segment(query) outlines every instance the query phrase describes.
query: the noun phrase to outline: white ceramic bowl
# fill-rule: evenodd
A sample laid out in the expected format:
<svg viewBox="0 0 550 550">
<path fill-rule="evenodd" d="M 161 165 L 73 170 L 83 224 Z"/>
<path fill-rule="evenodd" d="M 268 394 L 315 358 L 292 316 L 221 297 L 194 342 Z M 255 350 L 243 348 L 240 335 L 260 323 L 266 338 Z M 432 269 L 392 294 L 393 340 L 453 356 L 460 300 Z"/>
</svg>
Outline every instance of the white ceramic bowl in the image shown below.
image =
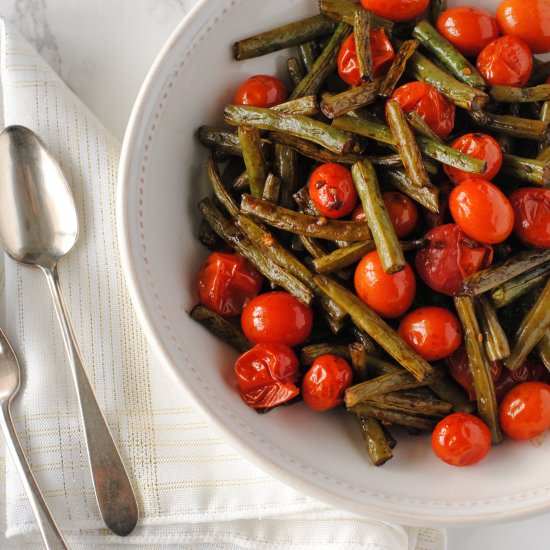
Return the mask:
<svg viewBox="0 0 550 550">
<path fill-rule="evenodd" d="M 282 73 L 288 51 L 240 63 L 232 61 L 230 45 L 237 39 L 316 12 L 316 0 L 280 0 L 269 2 L 257 0 L 202 0 L 182 22 L 158 56 L 142 88 L 132 114 L 123 147 L 119 187 L 119 234 L 126 278 L 143 327 L 165 365 L 190 392 L 198 404 L 242 452 L 267 471 L 297 489 L 335 505 L 357 513 L 409 524 L 460 525 L 516 518 L 550 509 L 550 440 L 519 444 L 508 442 L 493 450 L 481 464 L 463 469 L 448 467 L 433 456 L 428 437 L 400 437 L 395 458 L 380 469 L 369 466 L 354 419 L 342 412 L 313 413 L 301 405 L 280 408 L 267 415 L 259 415 L 243 405 L 234 388 L 231 368 L 235 354 L 189 318 L 187 313 L 197 301 L 195 286 L 197 270 L 206 253 L 196 238 L 198 221 L 196 202 L 209 193 L 204 174 L 205 152 L 195 139 L 195 129 L 202 124 L 221 123 L 223 109 L 242 79 L 256 73 Z"/>
</svg>

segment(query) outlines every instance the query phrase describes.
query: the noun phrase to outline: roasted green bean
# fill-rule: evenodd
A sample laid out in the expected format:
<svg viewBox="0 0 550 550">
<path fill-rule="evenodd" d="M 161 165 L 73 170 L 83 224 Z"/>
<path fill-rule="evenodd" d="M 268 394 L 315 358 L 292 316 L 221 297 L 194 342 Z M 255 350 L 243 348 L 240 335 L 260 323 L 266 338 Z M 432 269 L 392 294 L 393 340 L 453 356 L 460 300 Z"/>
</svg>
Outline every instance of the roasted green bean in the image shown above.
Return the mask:
<svg viewBox="0 0 550 550">
<path fill-rule="evenodd" d="M 550 262 L 547 262 L 533 268 L 493 289 L 490 293 L 491 301 L 494 307 L 499 308 L 509 305 L 529 291 L 545 282 L 550 274 Z"/>
<path fill-rule="evenodd" d="M 238 126 L 238 136 L 240 141 L 249 182 L 250 192 L 253 196 L 260 197 L 262 196 L 267 174 L 267 165 L 262 150 L 260 134 L 258 128 L 246 125 L 248 126 Z"/>
<path fill-rule="evenodd" d="M 311 42 L 306 42 L 299 45 L 299 51 L 301 60 L 306 72 L 309 72 L 312 68 L 319 53 L 318 44 L 314 41 L 309 41 Z"/>
<path fill-rule="evenodd" d="M 424 416 L 408 414 L 396 411 L 382 409 L 368 403 L 362 403 L 357 405 L 351 410 L 354 414 L 370 416 L 374 417 L 385 423 L 397 424 L 431 432 L 439 419 Z"/>
<path fill-rule="evenodd" d="M 407 63 L 410 58 L 417 49 L 419 44 L 418 40 L 413 39 L 404 41 L 400 46 L 391 65 L 380 86 L 379 95 L 383 97 L 390 97 L 405 71 Z"/>
<path fill-rule="evenodd" d="M 419 381 L 423 382 L 429 379 L 434 373 L 432 366 L 422 358 L 399 337 L 396 332 L 361 300 L 357 296 L 326 276 L 318 275 L 314 279 L 319 288 L 346 311 L 357 326 L 368 334 L 390 355 Z"/>
<path fill-rule="evenodd" d="M 317 217 L 299 213 L 244 194 L 241 201 L 241 210 L 245 213 L 253 216 L 274 227 L 297 234 L 318 238 L 334 240 L 353 241 L 370 239 L 371 235 L 368 224 L 364 222 L 329 220 L 323 217 Z"/>
<path fill-rule="evenodd" d="M 547 329 L 545 332 L 543 337 L 537 345 L 538 354 L 542 362 L 550 372 L 550 330 Z"/>
<path fill-rule="evenodd" d="M 504 154 L 502 168 L 504 173 L 508 175 L 535 185 L 544 186 L 550 184 L 550 166 L 547 162 L 508 154 Z"/>
<path fill-rule="evenodd" d="M 490 267 L 475 273 L 463 281 L 462 288 L 462 294 L 470 296 L 477 296 L 500 286 L 504 283 L 519 276 L 532 269 L 540 265 L 550 261 L 550 249 L 544 250 L 525 250 L 509 258 L 504 262 Z"/>
<path fill-rule="evenodd" d="M 374 466 L 378 466 L 382 465 L 393 457 L 391 446 L 379 421 L 374 417 L 363 415 L 357 415 L 358 420 L 369 457 Z"/>
<path fill-rule="evenodd" d="M 426 397 L 416 394 L 409 394 L 405 391 L 398 391 L 375 396 L 367 400 L 368 404 L 378 407 L 384 410 L 393 410 L 404 413 L 431 416 L 444 416 L 450 413 L 452 409 L 452 404 L 430 397 Z"/>
<path fill-rule="evenodd" d="M 332 37 L 319 56 L 311 69 L 293 91 L 290 96 L 290 100 L 303 96 L 317 93 L 326 79 L 336 68 L 338 53 L 343 42 L 352 31 L 351 27 L 344 23 L 338 23 Z"/>
<path fill-rule="evenodd" d="M 434 186 L 420 188 L 412 184 L 407 175 L 400 170 L 395 170 L 387 170 L 385 174 L 391 185 L 401 192 L 420 204 L 429 211 L 436 214 L 439 213 L 439 189 Z"/>
<path fill-rule="evenodd" d="M 281 187 L 281 183 L 279 178 L 272 173 L 269 173 L 266 179 L 263 192 L 262 199 L 275 203 L 278 203 L 280 194 Z"/>
<path fill-rule="evenodd" d="M 388 273 L 395 273 L 404 269 L 405 265 L 404 255 L 382 197 L 375 170 L 370 162 L 362 161 L 352 166 L 352 177 L 363 207 L 366 219 L 378 252 L 383 269 Z"/>
<path fill-rule="evenodd" d="M 334 21 L 322 15 L 317 15 L 276 28 L 250 37 L 236 42 L 233 47 L 233 52 L 235 60 L 242 60 L 260 56 L 276 51 L 298 45 L 330 34 L 334 31 L 335 25 Z"/>
<path fill-rule="evenodd" d="M 503 103 L 520 103 L 545 101 L 550 100 L 550 84 L 541 84 L 533 87 L 523 88 L 507 86 L 492 86 L 489 92 L 493 100 Z"/>
<path fill-rule="evenodd" d="M 421 153 L 416 141 L 415 136 L 407 121 L 406 117 L 398 102 L 391 99 L 386 102 L 386 113 L 388 124 L 396 142 L 396 146 L 402 160 L 405 171 L 413 185 L 420 187 L 431 187 L 431 183 L 428 175 L 424 167 Z"/>
<path fill-rule="evenodd" d="M 349 0 L 319 0 L 320 11 L 325 15 L 335 20 L 344 22 L 353 26 L 355 21 L 355 14 L 357 10 L 361 8 Z M 383 28 L 387 31 L 391 31 L 394 23 L 373 13 L 373 28 Z"/>
<path fill-rule="evenodd" d="M 429 7 L 429 11 L 430 21 L 435 25 L 439 17 L 447 8 L 447 0 L 430 0 Z"/>
<path fill-rule="evenodd" d="M 542 339 L 546 332 L 550 327 L 550 280 L 548 280 L 543 291 L 525 318 L 524 318 L 514 336 L 511 353 L 504 363 L 511 371 L 515 370 L 524 362 L 528 355 Z"/>
<path fill-rule="evenodd" d="M 335 355 L 347 360 L 348 362 L 350 359 L 350 354 L 348 348 L 348 346 L 340 344 L 322 343 L 305 346 L 301 349 L 300 356 L 300 362 L 302 366 L 307 367 L 311 366 L 318 357 L 325 355 Z"/>
<path fill-rule="evenodd" d="M 498 413 L 498 408 L 494 386 L 489 365 L 481 344 L 483 338 L 476 318 L 473 299 L 469 297 L 454 297 L 455 306 L 463 327 L 465 344 L 477 402 L 479 416 L 487 425 L 491 432 L 492 444 L 499 444 L 502 440 L 502 435 L 499 424 Z"/>
<path fill-rule="evenodd" d="M 350 362 L 356 378 L 360 381 L 365 381 L 368 375 L 367 360 L 367 352 L 365 347 L 362 343 L 354 342 L 348 345 L 348 350 Z"/>
<path fill-rule="evenodd" d="M 299 180 L 298 165 L 298 159 L 296 151 L 284 145 L 276 143 L 274 147 L 273 160 L 273 169 L 274 173 L 279 179 L 281 184 L 280 197 L 280 204 L 285 207 L 290 208 L 294 205 L 293 195 L 298 185 Z"/>
<path fill-rule="evenodd" d="M 353 26 L 356 46 L 357 62 L 361 79 L 368 81 L 372 80 L 373 61 L 371 45 L 372 14 L 369 10 L 361 9 L 356 9 L 354 17 L 354 22 Z"/>
<path fill-rule="evenodd" d="M 424 47 L 434 55 L 438 62 L 446 68 L 455 78 L 472 87 L 481 89 L 485 88 L 485 82 L 483 78 L 472 64 L 445 38 L 426 20 L 421 20 L 414 28 L 412 33 L 414 37 L 420 41 Z"/>
<path fill-rule="evenodd" d="M 414 130 L 419 134 L 437 143 L 444 144 L 443 140 L 437 135 L 419 114 L 415 111 L 411 111 L 407 116 L 407 120 Z"/>
<path fill-rule="evenodd" d="M 290 115 L 263 108 L 244 106 L 230 105 L 225 108 L 225 119 L 228 124 L 239 126 L 248 125 L 259 129 L 277 131 L 290 134 L 316 143 L 336 153 L 344 153 L 353 152 L 354 146 L 354 141 L 351 135 L 314 119 L 298 115 Z"/>
<path fill-rule="evenodd" d="M 332 119 L 342 115 L 348 112 L 365 106 L 375 101 L 378 95 L 379 80 L 352 87 L 345 91 L 328 97 L 324 97 L 321 103 L 321 111 L 327 118 Z"/>
<path fill-rule="evenodd" d="M 548 142 L 549 130 L 549 123 L 543 121 L 531 119 L 510 115 L 501 115 L 487 112 L 483 112 L 482 116 L 473 118 L 479 125 L 485 128 L 514 137 L 535 140 L 544 143 Z"/>
<path fill-rule="evenodd" d="M 296 88 L 305 76 L 305 74 L 300 64 L 299 60 L 295 57 L 290 57 L 287 61 L 287 70 L 290 82 L 291 82 L 293 89 Z"/>
<path fill-rule="evenodd" d="M 244 353 L 252 347 L 252 345 L 238 328 L 223 317 L 202 305 L 196 305 L 190 313 L 191 318 L 203 325 L 213 334 L 232 347 L 240 353 Z"/>
<path fill-rule="evenodd" d="M 271 108 L 273 110 L 287 114 L 293 115 L 312 116 L 319 114 L 319 104 L 316 95 L 307 95 L 281 103 Z"/>
<path fill-rule="evenodd" d="M 209 158 L 207 162 L 207 174 L 215 196 L 231 217 L 237 216 L 239 209 L 233 198 L 222 183 L 218 168 L 215 162 L 212 158 Z"/>
<path fill-rule="evenodd" d="M 218 152 L 220 152 L 235 156 L 242 156 L 242 148 L 237 133 L 210 126 L 201 126 L 198 130 L 198 139 L 203 145 Z M 270 143 L 266 140 L 262 138 L 262 145 L 264 149 Z"/>
<path fill-rule="evenodd" d="M 476 310 L 483 337 L 483 342 L 486 355 L 489 360 L 494 362 L 502 360 L 510 355 L 510 348 L 508 339 L 499 321 L 498 317 L 489 300 L 486 296 L 481 296 L 476 302 Z"/>
</svg>

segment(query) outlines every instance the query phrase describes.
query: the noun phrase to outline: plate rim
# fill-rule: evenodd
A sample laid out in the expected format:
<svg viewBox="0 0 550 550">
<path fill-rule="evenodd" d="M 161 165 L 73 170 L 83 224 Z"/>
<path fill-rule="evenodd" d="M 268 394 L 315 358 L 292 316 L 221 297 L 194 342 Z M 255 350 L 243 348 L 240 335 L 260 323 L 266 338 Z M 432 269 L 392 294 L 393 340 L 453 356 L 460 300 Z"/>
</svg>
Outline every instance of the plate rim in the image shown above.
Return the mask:
<svg viewBox="0 0 550 550">
<path fill-rule="evenodd" d="M 502 522 L 530 517 L 550 511 L 550 501 L 531 504 L 519 510 L 499 511 L 461 515 L 458 519 L 451 515 L 433 514 L 419 516 L 415 513 L 388 509 L 372 503 L 352 501 L 344 498 L 330 490 L 314 484 L 287 470 L 266 458 L 264 454 L 251 445 L 244 442 L 234 430 L 221 420 L 211 407 L 197 396 L 173 361 L 162 339 L 140 291 L 136 263 L 132 255 L 129 219 L 130 213 L 127 200 L 131 184 L 130 175 L 133 164 L 133 157 L 145 117 L 150 107 L 149 97 L 162 72 L 165 60 L 210 0 L 198 0 L 196 4 L 177 25 L 157 54 L 145 77 L 134 102 L 123 138 L 117 179 L 116 202 L 117 239 L 123 275 L 137 316 L 148 342 L 163 366 L 174 380 L 185 389 L 193 402 L 215 425 L 242 454 L 266 472 L 290 487 L 325 503 L 362 516 L 410 525 L 442 527 L 460 527 Z"/>
</svg>

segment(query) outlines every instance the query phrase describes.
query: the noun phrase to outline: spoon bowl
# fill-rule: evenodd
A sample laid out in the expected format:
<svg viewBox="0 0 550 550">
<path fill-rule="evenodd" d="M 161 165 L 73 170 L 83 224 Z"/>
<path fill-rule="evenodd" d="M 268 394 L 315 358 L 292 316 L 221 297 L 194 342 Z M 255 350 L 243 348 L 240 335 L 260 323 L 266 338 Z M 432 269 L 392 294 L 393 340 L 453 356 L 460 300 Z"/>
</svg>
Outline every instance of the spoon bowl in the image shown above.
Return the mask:
<svg viewBox="0 0 550 550">
<path fill-rule="evenodd" d="M 7 253 L 15 260 L 23 263 L 41 266 L 53 267 L 57 261 L 71 250 L 78 237 L 78 221 L 75 204 L 68 184 L 58 164 L 35 133 L 22 126 L 9 126 L 0 135 L 0 165 L 4 167 L 0 172 L 0 242 Z"/>
</svg>

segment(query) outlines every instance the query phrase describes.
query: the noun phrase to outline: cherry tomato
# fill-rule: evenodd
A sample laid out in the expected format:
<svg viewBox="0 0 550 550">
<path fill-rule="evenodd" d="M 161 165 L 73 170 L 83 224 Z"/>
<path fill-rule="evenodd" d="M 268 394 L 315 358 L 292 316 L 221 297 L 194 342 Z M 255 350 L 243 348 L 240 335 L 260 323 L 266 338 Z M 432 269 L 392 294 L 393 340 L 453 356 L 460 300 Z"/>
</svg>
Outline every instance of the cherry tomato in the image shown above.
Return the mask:
<svg viewBox="0 0 550 550">
<path fill-rule="evenodd" d="M 269 75 L 255 75 L 243 82 L 236 92 L 234 99 L 234 103 L 240 105 L 247 105 L 259 107 L 269 108 L 284 102 L 288 98 L 288 93 L 285 86 L 281 80 Z"/>
<path fill-rule="evenodd" d="M 511 438 L 517 440 L 528 440 L 540 435 L 550 428 L 550 385 L 540 382 L 524 382 L 515 387 L 508 392 L 500 404 L 499 411 L 500 423 L 504 432 Z"/>
<path fill-rule="evenodd" d="M 474 158 L 485 160 L 487 165 L 485 171 L 481 174 L 476 174 L 477 177 L 487 180 L 491 180 L 497 175 L 501 168 L 503 156 L 500 146 L 496 140 L 487 134 L 479 133 L 469 133 L 458 138 L 452 143 L 451 147 Z M 447 165 L 445 165 L 444 170 L 453 183 L 457 184 L 464 180 L 472 177 L 472 174 Z"/>
<path fill-rule="evenodd" d="M 394 22 L 402 22 L 414 19 L 423 13 L 429 4 L 429 0 L 361 0 L 361 3 L 364 8 L 370 11 Z"/>
<path fill-rule="evenodd" d="M 505 34 L 518 37 L 524 40 L 534 53 L 545 53 L 550 51 L 550 4 L 549 0 L 505 0 L 500 3 L 497 12 L 497 18 L 501 28 Z"/>
<path fill-rule="evenodd" d="M 439 307 L 430 306 L 419 308 L 410 312 L 401 320 L 398 330 L 399 335 L 420 355 L 428 361 L 434 361 L 442 359 L 454 353 L 462 342 L 462 332 L 460 324 L 455 315 L 447 309 Z"/>
<path fill-rule="evenodd" d="M 383 193 L 382 196 L 391 221 L 398 238 L 404 238 L 412 232 L 416 226 L 418 219 L 418 210 L 412 201 L 406 196 L 399 192 L 389 191 Z M 353 211 L 352 218 L 355 221 L 367 221 L 361 204 Z"/>
<path fill-rule="evenodd" d="M 234 366 L 234 371 L 237 381 L 237 386 L 241 397 L 248 406 L 254 408 L 270 408 L 290 400 L 299 395 L 299 389 L 295 384 L 299 376 L 299 362 L 292 349 L 287 346 L 279 344 L 258 344 L 238 358 Z"/>
<path fill-rule="evenodd" d="M 355 290 L 360 298 L 374 310 L 382 316 L 392 318 L 399 317 L 409 309 L 414 299 L 416 291 L 416 282 L 413 271 L 408 264 L 400 271 L 394 274 L 384 273 L 377 250 L 365 255 L 357 266 L 354 277 Z"/>
<path fill-rule="evenodd" d="M 477 61 L 477 68 L 488 84 L 494 85 L 500 85 L 518 87 L 524 87 L 531 76 L 533 61 L 531 51 L 525 42 L 519 38 L 511 36 L 503 36 L 493 41 L 484 48 L 478 56 Z"/>
<path fill-rule="evenodd" d="M 514 212 L 509 200 L 500 189 L 491 183 L 479 178 L 471 178 L 463 181 L 451 192 L 449 200 L 450 211 L 455 221 L 466 234 L 472 238 L 488 244 L 494 244 L 504 241 L 512 232 L 514 225 Z"/>
<path fill-rule="evenodd" d="M 241 318 L 241 323 L 243 331 L 248 340 L 254 343 L 275 343 L 294 346 L 307 339 L 312 330 L 313 316 L 311 309 L 300 302 L 294 297 L 285 291 L 276 291 L 262 294 L 251 300 L 244 309 Z"/>
<path fill-rule="evenodd" d="M 357 59 L 355 37 L 353 32 L 343 43 L 340 49 L 338 57 L 338 71 L 342 80 L 351 86 L 356 86 L 362 82 Z M 386 35 L 383 29 L 374 29 L 371 33 L 371 46 L 373 66 L 373 76 L 380 76 L 391 63 L 395 55 L 393 47 Z"/>
<path fill-rule="evenodd" d="M 357 194 L 350 170 L 342 165 L 334 163 L 330 163 L 322 165 L 315 169 L 310 178 L 308 187 L 310 196 L 314 204 L 321 214 L 330 218 L 340 218 L 349 214 L 354 208 L 357 202 Z"/>
<path fill-rule="evenodd" d="M 405 113 L 413 111 L 417 113 L 440 138 L 446 139 L 454 127 L 455 119 L 455 106 L 446 100 L 444 96 L 432 86 L 423 82 L 413 81 L 397 88 L 392 95 L 392 99 L 397 101 Z"/>
<path fill-rule="evenodd" d="M 513 371 L 507 369 L 503 369 L 501 374 L 495 383 L 495 388 L 497 399 L 500 402 L 507 392 L 512 388 L 523 382 L 530 381 L 537 381 L 542 380 L 548 372 L 542 363 L 529 357 L 518 368 Z"/>
<path fill-rule="evenodd" d="M 450 465 L 460 467 L 472 465 L 482 460 L 488 453 L 491 447 L 491 436 L 489 428 L 478 418 L 468 413 L 453 413 L 440 421 L 436 426 L 432 434 L 432 447 L 436 455 L 444 462 Z"/>
<path fill-rule="evenodd" d="M 526 244 L 541 248 L 550 248 L 550 190 L 542 188 L 522 188 L 512 193 L 509 198 L 515 214 L 515 219 L 514 232 Z"/>
<path fill-rule="evenodd" d="M 263 281 L 261 274 L 244 258 L 238 254 L 214 252 L 206 260 L 198 275 L 198 288 L 200 302 L 207 307 L 225 317 L 231 317 L 240 315 L 245 305 L 260 292 Z"/>
<path fill-rule="evenodd" d="M 306 373 L 302 382 L 302 395 L 305 403 L 312 409 L 318 411 L 325 411 L 335 407 L 341 403 L 345 389 L 351 385 L 353 375 L 352 370 L 347 361 L 335 355 L 323 355 L 315 359 L 310 369 Z"/>
<path fill-rule="evenodd" d="M 480 53 L 483 48 L 500 35 L 500 30 L 496 19 L 484 10 L 468 6 L 458 6 L 446 10 L 439 16 L 436 26 L 441 35 L 454 45 L 456 49 L 466 56 L 475 56 Z"/>
<path fill-rule="evenodd" d="M 469 399 L 472 401 L 476 401 L 476 396 L 473 384 L 472 374 L 469 366 L 469 362 L 466 350 L 464 346 L 460 346 L 451 356 L 447 357 L 445 361 L 449 369 L 449 372 L 455 381 L 463 387 L 467 391 Z M 490 371 L 493 382 L 495 382 L 500 379 L 503 370 L 501 362 L 489 362 Z"/>
<path fill-rule="evenodd" d="M 428 286 L 434 290 L 451 296 L 460 293 L 461 285 L 463 280 L 474 273 L 489 266 L 493 258 L 493 248 L 475 241 L 467 236 L 456 224 L 446 224 L 432 229 L 425 235 L 428 245 L 417 252 L 415 264 L 417 273 Z"/>
</svg>

